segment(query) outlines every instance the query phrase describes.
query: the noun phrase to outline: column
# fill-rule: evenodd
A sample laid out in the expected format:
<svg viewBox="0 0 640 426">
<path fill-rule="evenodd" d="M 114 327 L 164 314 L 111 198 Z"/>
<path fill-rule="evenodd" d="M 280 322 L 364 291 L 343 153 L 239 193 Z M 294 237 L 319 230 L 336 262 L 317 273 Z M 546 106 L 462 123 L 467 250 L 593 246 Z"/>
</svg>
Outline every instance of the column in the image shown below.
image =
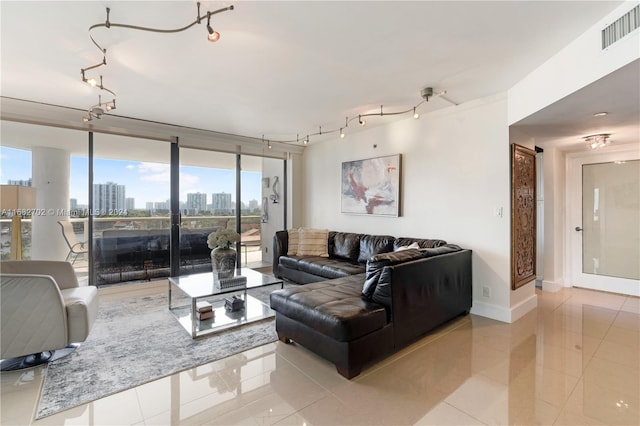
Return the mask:
<svg viewBox="0 0 640 426">
<path fill-rule="evenodd" d="M 61 228 L 57 222 L 59 220 L 68 220 L 69 205 L 70 161 L 70 152 L 60 149 L 44 147 L 33 147 L 32 152 L 32 186 L 36 188 L 36 209 L 43 209 L 44 214 L 32 216 L 32 238 L 31 259 L 36 260 L 64 260 L 68 253 L 69 249 L 63 237 Z"/>
</svg>

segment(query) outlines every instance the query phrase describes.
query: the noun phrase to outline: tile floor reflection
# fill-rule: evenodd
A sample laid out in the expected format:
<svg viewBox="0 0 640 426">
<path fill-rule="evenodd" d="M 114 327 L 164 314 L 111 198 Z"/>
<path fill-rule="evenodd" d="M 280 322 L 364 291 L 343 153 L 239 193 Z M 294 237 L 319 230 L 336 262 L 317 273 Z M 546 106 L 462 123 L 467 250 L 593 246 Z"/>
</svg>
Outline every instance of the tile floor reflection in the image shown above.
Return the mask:
<svg viewBox="0 0 640 426">
<path fill-rule="evenodd" d="M 161 379 L 37 421 L 33 420 L 45 368 L 1 374 L 1 425 L 179 425 L 273 425 L 452 424 L 633 425 L 640 425 L 640 299 L 573 288 L 554 293 L 538 291 L 539 307 L 511 325 L 472 315 L 454 321 L 365 371 L 351 382 L 338 375 L 332 365 L 301 347 L 277 342 Z"/>
</svg>

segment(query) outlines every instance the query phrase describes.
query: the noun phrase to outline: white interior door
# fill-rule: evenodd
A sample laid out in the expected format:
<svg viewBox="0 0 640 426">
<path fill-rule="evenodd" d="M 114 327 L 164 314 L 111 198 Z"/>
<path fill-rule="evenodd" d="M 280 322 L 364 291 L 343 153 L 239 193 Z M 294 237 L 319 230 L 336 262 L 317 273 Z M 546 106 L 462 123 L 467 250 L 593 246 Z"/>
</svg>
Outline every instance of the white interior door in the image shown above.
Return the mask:
<svg viewBox="0 0 640 426">
<path fill-rule="evenodd" d="M 611 152 L 569 159 L 568 192 L 568 237 L 570 252 L 571 285 L 605 291 L 640 296 L 640 156 L 637 149 L 629 151 Z"/>
</svg>

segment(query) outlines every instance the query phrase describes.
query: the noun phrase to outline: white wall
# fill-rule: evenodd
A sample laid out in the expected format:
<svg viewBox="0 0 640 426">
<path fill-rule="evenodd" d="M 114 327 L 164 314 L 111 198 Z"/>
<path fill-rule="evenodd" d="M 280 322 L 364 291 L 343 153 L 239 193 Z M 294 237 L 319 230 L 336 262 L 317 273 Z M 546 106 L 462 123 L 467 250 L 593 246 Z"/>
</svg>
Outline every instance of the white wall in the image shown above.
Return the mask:
<svg viewBox="0 0 640 426">
<path fill-rule="evenodd" d="M 533 284 L 516 292 L 510 291 L 510 207 L 509 144 L 506 98 L 503 94 L 423 115 L 417 121 L 412 118 L 352 134 L 347 131 L 347 137 L 308 146 L 303 155 L 304 185 L 300 194 L 305 208 L 303 225 L 340 231 L 426 238 L 440 238 L 473 250 L 473 305 L 472 312 L 508 322 L 515 320 L 511 312 L 512 293 L 519 293 L 517 297 L 525 301 L 533 292 Z M 340 205 L 340 175 L 342 162 L 394 154 L 402 153 L 402 217 L 395 218 L 341 214 Z M 489 287 L 491 297 L 482 297 L 482 286 Z M 496 208 L 502 208 L 502 218 L 496 215 Z"/>
<path fill-rule="evenodd" d="M 601 31 L 638 4 L 638 1 L 627 1 L 597 23 L 575 40 L 511 88 L 508 93 L 509 101 L 508 124 L 513 124 L 572 93 L 605 76 L 640 57 L 640 31 L 634 31 L 605 50 L 601 50 Z"/>
<path fill-rule="evenodd" d="M 512 124 L 544 108 L 603 77 L 640 57 L 640 31 L 636 30 L 605 50 L 601 50 L 601 31 L 606 27 L 638 4 L 637 0 L 624 3 L 594 25 L 583 34 L 511 88 L 508 92 L 508 123 Z M 565 215 L 566 195 L 565 191 L 566 173 L 566 158 L 564 153 L 545 143 L 544 152 L 544 185 L 545 195 L 544 218 L 544 269 L 543 290 L 554 290 L 570 285 L 566 263 L 567 243 L 565 225 Z"/>
<path fill-rule="evenodd" d="M 544 238 L 545 242 L 544 255 L 543 290 L 556 291 L 565 285 L 564 270 L 564 234 L 565 212 L 564 208 L 565 202 L 565 153 L 559 150 L 551 147 L 544 147 L 544 188 L 545 194 L 544 217 Z"/>
<path fill-rule="evenodd" d="M 284 160 L 276 159 L 262 158 L 262 178 L 269 178 L 269 186 L 262 185 L 262 199 L 260 200 L 261 206 L 266 196 L 268 217 L 267 221 L 261 224 L 262 246 L 262 258 L 263 262 L 272 263 L 272 240 L 275 232 L 284 229 L 284 196 L 285 192 L 284 177 Z M 270 197 L 274 194 L 273 190 L 274 180 L 277 175 L 279 184 L 276 188 L 280 198 L 278 203 L 273 203 Z"/>
</svg>

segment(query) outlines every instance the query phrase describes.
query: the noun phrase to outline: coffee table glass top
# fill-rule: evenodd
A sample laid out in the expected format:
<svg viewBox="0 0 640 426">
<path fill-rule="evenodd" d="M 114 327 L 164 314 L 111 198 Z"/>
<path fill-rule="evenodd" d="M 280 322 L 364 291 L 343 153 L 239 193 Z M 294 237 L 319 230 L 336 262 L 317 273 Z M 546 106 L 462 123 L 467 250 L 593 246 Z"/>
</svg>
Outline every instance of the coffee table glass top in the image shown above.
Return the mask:
<svg viewBox="0 0 640 426">
<path fill-rule="evenodd" d="M 224 294 L 238 291 L 238 288 L 232 289 L 220 289 L 215 285 L 213 272 L 202 273 L 175 277 L 170 277 L 169 281 L 176 285 L 186 294 L 190 297 L 195 298 L 220 294 Z M 282 280 L 270 275 L 260 273 L 249 268 L 239 268 L 235 270 L 234 277 L 242 276 L 247 278 L 246 285 L 246 289 L 276 284 L 282 284 Z"/>
</svg>

